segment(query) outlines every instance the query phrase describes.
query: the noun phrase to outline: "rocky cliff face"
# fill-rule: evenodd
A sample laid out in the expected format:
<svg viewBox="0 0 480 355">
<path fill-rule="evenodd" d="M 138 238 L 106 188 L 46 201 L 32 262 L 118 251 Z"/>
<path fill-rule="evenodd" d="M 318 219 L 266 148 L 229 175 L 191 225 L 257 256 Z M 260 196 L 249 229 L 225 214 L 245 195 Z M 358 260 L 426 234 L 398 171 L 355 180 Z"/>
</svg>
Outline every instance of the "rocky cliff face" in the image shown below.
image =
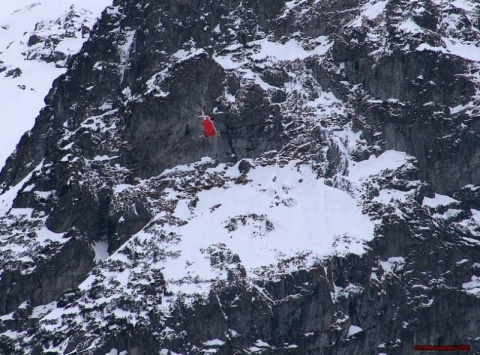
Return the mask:
<svg viewBox="0 0 480 355">
<path fill-rule="evenodd" d="M 480 223 L 478 118 L 480 57 L 480 6 L 472 0 L 297 1 L 119 0 L 105 10 L 81 51 L 69 61 L 67 73 L 57 79 L 32 130 L 24 135 L 0 175 L 0 352 L 7 354 L 81 353 L 90 354 L 408 354 L 416 344 L 467 344 L 479 352 Z M 219 138 L 202 139 L 198 105 L 202 104 L 215 114 Z"/>
</svg>

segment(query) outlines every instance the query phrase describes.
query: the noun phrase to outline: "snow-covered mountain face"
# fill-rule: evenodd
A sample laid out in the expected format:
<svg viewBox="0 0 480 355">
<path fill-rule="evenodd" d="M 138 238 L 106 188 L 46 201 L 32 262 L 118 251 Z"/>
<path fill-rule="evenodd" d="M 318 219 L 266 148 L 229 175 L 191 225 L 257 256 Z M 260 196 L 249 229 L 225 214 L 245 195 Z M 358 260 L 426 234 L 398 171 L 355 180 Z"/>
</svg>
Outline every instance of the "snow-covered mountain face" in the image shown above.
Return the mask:
<svg viewBox="0 0 480 355">
<path fill-rule="evenodd" d="M 77 56 L 59 56 L 56 40 L 38 41 L 47 27 L 41 25 L 23 55 L 67 66 L 67 72 L 56 81 L 34 126 L 22 139 L 0 175 L 0 351 L 10 354 L 74 353 L 99 354 L 372 354 L 408 354 L 416 344 L 467 344 L 479 352 L 480 222 L 478 116 L 480 57 L 480 6 L 473 0 L 400 1 L 306 0 L 292 1 L 117 1 L 105 10 Z M 212 139 L 201 138 L 200 103 L 213 113 L 220 136 Z M 81 36 L 83 19 L 70 24 Z"/>
<path fill-rule="evenodd" d="M 2 3 L 0 15 L 0 86 L 1 108 L 2 112 L 0 120 L 1 127 L 0 134 L 0 167 L 4 165 L 6 158 L 12 153 L 22 134 L 32 128 L 36 116 L 44 105 L 44 99 L 51 87 L 54 79 L 64 72 L 70 57 L 79 51 L 83 43 L 89 36 L 89 32 L 105 7 L 111 4 L 110 0 L 63 1 L 57 0 L 34 1 L 29 0 L 19 0 Z"/>
</svg>

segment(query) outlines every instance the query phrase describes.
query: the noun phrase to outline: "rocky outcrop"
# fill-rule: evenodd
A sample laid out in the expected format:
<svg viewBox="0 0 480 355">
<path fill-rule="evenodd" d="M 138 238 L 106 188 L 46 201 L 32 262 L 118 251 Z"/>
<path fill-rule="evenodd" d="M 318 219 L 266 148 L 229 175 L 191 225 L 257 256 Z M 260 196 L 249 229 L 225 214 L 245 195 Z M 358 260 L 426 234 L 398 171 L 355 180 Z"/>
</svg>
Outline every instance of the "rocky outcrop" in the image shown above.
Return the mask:
<svg viewBox="0 0 480 355">
<path fill-rule="evenodd" d="M 4 270 L 2 274 L 2 286 L 0 296 L 0 310 L 2 314 L 10 313 L 26 302 L 28 303 L 30 307 L 48 303 L 57 298 L 66 290 L 77 286 L 79 282 L 83 280 L 87 272 L 89 272 L 94 265 L 93 259 L 93 252 L 89 246 L 85 242 L 72 237 L 58 252 L 48 247 L 41 251 L 44 260 L 37 259 L 35 273 L 29 274 L 17 269 L 12 264 L 12 268 Z"/>
<path fill-rule="evenodd" d="M 70 58 L 74 54 L 68 46 L 60 46 L 59 44 L 63 42 L 74 41 L 78 38 L 83 38 L 88 37 L 90 31 L 89 24 L 92 14 L 83 9 L 77 10 L 73 4 L 63 18 L 62 17 L 50 22 L 42 21 L 36 24 L 34 30 L 29 36 L 27 44 L 28 49 L 24 54 L 27 60 L 33 60 L 49 62 L 54 62 L 57 67 L 66 67 Z"/>
</svg>

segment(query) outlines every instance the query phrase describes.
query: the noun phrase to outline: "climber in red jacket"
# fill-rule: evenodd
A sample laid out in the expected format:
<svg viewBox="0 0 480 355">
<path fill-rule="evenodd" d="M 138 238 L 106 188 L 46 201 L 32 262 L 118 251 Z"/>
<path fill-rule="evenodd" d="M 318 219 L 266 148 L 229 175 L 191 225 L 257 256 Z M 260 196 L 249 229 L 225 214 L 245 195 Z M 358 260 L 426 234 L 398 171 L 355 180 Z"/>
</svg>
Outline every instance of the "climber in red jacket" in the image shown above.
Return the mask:
<svg viewBox="0 0 480 355">
<path fill-rule="evenodd" d="M 201 106 L 201 109 L 202 115 L 198 117 L 203 119 L 202 123 L 205 137 L 209 137 L 213 138 L 217 136 L 218 136 L 218 132 L 217 132 L 213 121 L 213 117 L 208 116 L 210 115 L 205 115 L 203 106 Z"/>
</svg>

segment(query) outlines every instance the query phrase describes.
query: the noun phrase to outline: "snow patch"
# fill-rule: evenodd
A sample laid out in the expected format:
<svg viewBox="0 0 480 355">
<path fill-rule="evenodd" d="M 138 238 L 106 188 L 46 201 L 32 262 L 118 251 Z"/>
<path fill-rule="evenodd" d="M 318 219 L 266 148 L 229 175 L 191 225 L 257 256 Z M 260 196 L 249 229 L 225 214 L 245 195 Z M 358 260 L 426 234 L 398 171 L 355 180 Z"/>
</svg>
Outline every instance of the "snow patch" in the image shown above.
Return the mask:
<svg viewBox="0 0 480 355">
<path fill-rule="evenodd" d="M 388 2 L 388 0 L 378 1 L 373 0 L 362 6 L 360 15 L 356 17 L 353 21 L 350 22 L 348 26 L 354 27 L 358 27 L 362 26 L 362 23 L 365 18 L 369 20 L 373 20 L 379 17 L 383 13 Z"/>
<path fill-rule="evenodd" d="M 321 36 L 313 40 L 318 45 L 310 50 L 305 49 L 303 45 L 295 39 L 291 39 L 284 43 L 271 41 L 267 38 L 250 42 L 246 45 L 248 49 L 243 49 L 241 45 L 229 46 L 225 50 L 236 52 L 244 51 L 244 56 L 238 58 L 234 56 L 234 53 L 227 53 L 223 52 L 218 54 L 213 57 L 224 69 L 237 69 L 241 67 L 245 64 L 254 61 L 258 62 L 267 60 L 276 61 L 293 61 L 315 55 L 325 55 L 333 43 L 329 42 L 328 37 Z"/>
<path fill-rule="evenodd" d="M 418 51 L 431 51 L 440 52 L 446 54 L 454 55 L 468 60 L 475 61 L 480 61 L 480 48 L 474 43 L 466 43 L 455 39 L 442 37 L 445 47 L 440 47 L 432 46 L 426 43 L 420 45 L 415 49 Z"/>
<path fill-rule="evenodd" d="M 419 33 L 423 33 L 424 31 L 418 24 L 413 21 L 413 19 L 409 18 L 402 22 L 398 27 L 398 29 L 406 33 L 415 34 Z"/>
<path fill-rule="evenodd" d="M 377 157 L 373 155 L 367 160 L 362 161 L 358 162 L 352 162 L 349 168 L 349 172 L 348 177 L 353 180 L 358 181 L 362 181 L 370 177 L 378 174 L 385 170 L 389 169 L 392 170 L 397 169 L 408 162 L 407 158 L 410 156 L 406 153 L 392 150 L 388 150 Z"/>
<path fill-rule="evenodd" d="M 435 198 L 424 197 L 422 205 L 425 206 L 429 207 L 434 208 L 441 206 L 447 206 L 454 203 L 458 203 L 460 202 L 448 196 L 439 194 L 435 194 Z"/>
<path fill-rule="evenodd" d="M 332 44 L 328 42 L 328 38 L 324 36 L 316 39 L 320 44 L 311 51 L 305 50 L 299 42 L 293 39 L 291 39 L 284 43 L 273 42 L 266 39 L 250 42 L 249 45 L 258 45 L 261 49 L 250 57 L 254 60 L 264 60 L 268 58 L 277 60 L 278 61 L 287 61 L 285 60 L 293 61 L 299 59 L 304 59 L 312 55 L 322 55 L 326 53 Z"/>
<path fill-rule="evenodd" d="M 384 271 L 388 273 L 395 273 L 402 270 L 404 266 L 406 263 L 405 259 L 402 257 L 391 257 L 386 261 L 380 261 L 380 263 Z"/>
<path fill-rule="evenodd" d="M 51 303 L 43 305 L 38 306 L 33 308 L 32 315 L 31 313 L 30 318 L 34 318 L 38 319 L 41 318 L 53 310 L 57 307 L 57 302 L 51 302 Z"/>
<path fill-rule="evenodd" d="M 108 248 L 108 243 L 106 242 L 97 242 L 92 245 L 95 255 L 95 263 L 99 263 L 101 261 L 109 257 Z"/>
<path fill-rule="evenodd" d="M 410 194 L 411 196 L 411 191 L 403 191 L 391 189 L 383 189 L 379 191 L 379 196 L 375 197 L 373 200 L 384 204 L 388 204 L 397 201 L 401 202 L 405 202 Z"/>
<path fill-rule="evenodd" d="M 469 294 L 476 295 L 474 296 L 480 297 L 480 277 L 473 275 L 472 274 L 471 281 L 462 284 L 462 288 Z"/>
<path fill-rule="evenodd" d="M 203 343 L 203 345 L 208 346 L 221 346 L 225 344 L 225 342 L 221 340 L 217 339 L 213 339 L 215 340 L 210 340 Z"/>
<path fill-rule="evenodd" d="M 348 337 L 352 336 L 358 333 L 363 332 L 363 329 L 359 327 L 354 325 L 350 325 L 347 336 Z"/>
</svg>

